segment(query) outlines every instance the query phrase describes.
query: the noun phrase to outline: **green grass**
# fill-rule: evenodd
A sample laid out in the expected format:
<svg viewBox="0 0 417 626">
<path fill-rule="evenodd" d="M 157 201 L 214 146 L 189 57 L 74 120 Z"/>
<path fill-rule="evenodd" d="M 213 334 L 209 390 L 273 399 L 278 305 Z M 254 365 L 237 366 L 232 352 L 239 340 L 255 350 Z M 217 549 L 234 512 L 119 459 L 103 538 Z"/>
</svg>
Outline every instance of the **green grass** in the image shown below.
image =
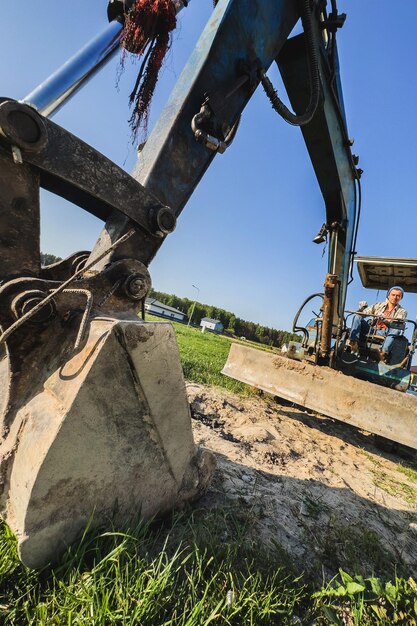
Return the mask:
<svg viewBox="0 0 417 626">
<path fill-rule="evenodd" d="M 353 624 L 358 626 L 400 624 L 416 625 L 417 615 L 417 585 L 414 580 L 394 577 L 392 582 L 374 577 L 351 576 L 343 571 L 328 585 L 318 587 L 293 571 L 287 554 L 277 545 L 265 545 L 250 538 L 251 517 L 236 505 L 236 509 L 198 510 L 184 510 L 159 523 L 140 523 L 130 532 L 102 531 L 87 534 L 66 552 L 56 566 L 34 573 L 18 562 L 15 540 L 5 526 L 0 528 L 0 624 L 7 626 L 46 626 L 57 625 L 78 626 L 202 626 L 218 624 L 226 626 L 264 626 L 304 624 L 320 626 Z"/>
<path fill-rule="evenodd" d="M 55 624 L 78 625 L 156 625 L 200 626 L 211 624 L 291 624 L 294 613 L 305 609 L 306 587 L 298 576 L 282 563 L 282 553 L 271 548 L 267 554 L 246 539 L 246 520 L 238 510 L 211 513 L 197 511 L 178 513 L 168 521 L 158 525 L 140 524 L 131 532 L 103 532 L 86 535 L 79 544 L 67 552 L 56 567 L 36 574 L 23 567 L 16 558 L 15 541 L 4 527 L 0 536 L 0 548 L 2 559 L 0 578 L 0 619 L 2 624 L 48 626 Z M 235 540 L 224 542 L 225 533 Z"/>
<path fill-rule="evenodd" d="M 230 341 L 221 337 L 211 334 L 202 333 L 198 330 L 177 325 L 176 332 L 185 379 L 195 382 L 223 387 L 235 392 L 243 392 L 247 386 L 220 373 L 226 362 L 231 345 Z"/>
<path fill-rule="evenodd" d="M 398 467 L 398 471 L 402 473 L 408 477 L 408 478 L 414 482 L 417 482 L 417 471 L 415 467 L 415 461 L 414 463 L 404 464 L 399 464 Z"/>
<path fill-rule="evenodd" d="M 231 339 L 208 332 L 203 333 L 198 329 L 179 323 L 173 322 L 178 344 L 185 378 L 190 381 L 203 384 L 222 387 L 238 393 L 248 393 L 250 387 L 220 373 L 226 363 L 231 344 Z M 163 321 L 159 318 L 150 315 L 145 318 L 150 321 Z"/>
<path fill-rule="evenodd" d="M 324 566 L 330 573 L 341 569 L 348 570 L 356 574 L 365 576 L 369 574 L 370 563 L 372 566 L 372 572 L 382 574 L 394 573 L 395 569 L 392 560 L 392 556 L 381 542 L 378 533 L 367 527 L 365 523 L 344 521 L 332 513 L 326 521 L 321 521 L 321 532 L 315 532 L 314 527 L 305 529 L 310 544 L 314 544 L 320 556 L 320 563 L 317 563 L 317 577 L 320 573 L 319 569 Z M 408 574 L 406 567 L 405 571 L 400 573 Z"/>
<path fill-rule="evenodd" d="M 403 498 L 407 502 L 414 505 L 417 501 L 417 489 L 407 484 L 401 482 L 386 472 L 379 470 L 373 470 L 374 478 L 373 482 L 376 486 L 390 495 Z"/>
</svg>

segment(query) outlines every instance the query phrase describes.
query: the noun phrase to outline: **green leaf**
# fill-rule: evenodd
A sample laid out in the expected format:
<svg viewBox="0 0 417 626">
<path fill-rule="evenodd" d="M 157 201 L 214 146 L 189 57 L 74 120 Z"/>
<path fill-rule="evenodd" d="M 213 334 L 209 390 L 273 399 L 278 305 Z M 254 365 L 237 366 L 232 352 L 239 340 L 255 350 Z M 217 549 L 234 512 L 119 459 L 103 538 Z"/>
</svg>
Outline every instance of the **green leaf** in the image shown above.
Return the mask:
<svg viewBox="0 0 417 626">
<path fill-rule="evenodd" d="M 381 618 L 381 620 L 387 617 L 387 612 L 385 608 L 381 606 L 373 604 L 371 604 L 370 607 L 375 613 L 380 620 Z"/>
<path fill-rule="evenodd" d="M 360 584 L 353 581 L 354 582 L 348 582 L 346 586 L 346 590 L 348 595 L 354 595 L 358 593 L 362 592 L 365 590 L 365 586 Z"/>
<path fill-rule="evenodd" d="M 347 595 L 347 591 L 345 587 L 342 585 L 339 586 L 333 590 L 333 593 L 329 593 L 329 595 L 334 595 L 339 597 L 343 597 Z"/>
<path fill-rule="evenodd" d="M 383 595 L 383 588 L 381 583 L 379 579 L 375 577 L 372 577 L 368 579 L 370 583 L 373 592 L 379 597 Z"/>
<path fill-rule="evenodd" d="M 341 569 L 339 569 L 339 573 L 342 580 L 344 584 L 345 584 L 349 582 L 354 582 L 354 580 L 349 574 L 345 572 Z"/>
<path fill-rule="evenodd" d="M 333 608 L 327 606 L 323 606 L 322 609 L 325 616 L 331 623 L 336 625 L 337 626 L 343 626 L 343 623 L 338 616 L 336 612 Z"/>
<path fill-rule="evenodd" d="M 388 581 L 385 586 L 385 594 L 388 601 L 395 607 L 398 594 L 398 591 L 396 587 L 389 581 Z"/>
</svg>

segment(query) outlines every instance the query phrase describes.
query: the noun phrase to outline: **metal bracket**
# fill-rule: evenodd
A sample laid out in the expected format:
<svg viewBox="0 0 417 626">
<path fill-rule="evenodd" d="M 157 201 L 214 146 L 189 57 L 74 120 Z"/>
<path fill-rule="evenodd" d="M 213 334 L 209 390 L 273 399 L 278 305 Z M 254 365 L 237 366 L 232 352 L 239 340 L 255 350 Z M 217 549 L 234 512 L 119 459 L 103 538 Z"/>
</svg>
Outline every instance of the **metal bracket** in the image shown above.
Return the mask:
<svg viewBox="0 0 417 626">
<path fill-rule="evenodd" d="M 346 19 L 346 13 L 337 14 L 337 11 L 329 14 L 327 19 L 323 20 L 320 24 L 321 29 L 334 33 L 339 29 L 343 27 Z"/>
<path fill-rule="evenodd" d="M 246 85 L 249 91 L 254 89 L 258 81 L 258 72 L 261 66 L 259 59 L 251 61 L 240 59 L 237 64 L 237 70 L 238 78 L 232 83 L 231 87 L 217 91 L 211 95 L 207 94 L 199 112 L 193 117 L 191 125 L 195 138 L 198 142 L 203 144 L 209 149 L 219 153 L 224 153 L 226 149 L 230 146 L 236 134 L 240 120 L 240 116 L 231 126 L 225 120 L 223 116 L 223 111 L 226 101 L 241 88 Z"/>
<path fill-rule="evenodd" d="M 140 229 L 157 238 L 161 238 L 175 229 L 176 219 L 174 212 L 162 203 L 139 183 L 110 160 L 83 141 L 39 114 L 29 106 L 12 100 L 3 100 L 0 105 L 0 141 L 9 148 L 15 146 L 21 151 L 23 161 L 35 167 L 40 173 L 40 186 L 65 198 L 103 220 L 107 220 L 115 209 L 133 221 Z"/>
<path fill-rule="evenodd" d="M 107 10 L 107 14 L 109 22 L 110 22 L 116 19 L 120 21 L 124 21 L 124 16 L 130 9 L 134 3 L 134 0 L 109 0 Z"/>
</svg>

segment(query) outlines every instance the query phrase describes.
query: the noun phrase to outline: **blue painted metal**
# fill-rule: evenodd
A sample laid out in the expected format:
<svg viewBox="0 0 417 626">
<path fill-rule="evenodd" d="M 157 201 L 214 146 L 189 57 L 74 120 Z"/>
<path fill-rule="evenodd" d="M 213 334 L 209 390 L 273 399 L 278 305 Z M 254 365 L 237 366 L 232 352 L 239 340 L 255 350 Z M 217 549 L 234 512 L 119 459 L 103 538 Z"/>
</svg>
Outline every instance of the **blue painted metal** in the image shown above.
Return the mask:
<svg viewBox="0 0 417 626">
<path fill-rule="evenodd" d="M 337 368 L 342 370 L 346 374 L 401 391 L 406 391 L 410 386 L 412 379 L 412 375 L 410 371 L 397 365 L 390 365 L 383 362 L 376 362 L 370 358 L 362 356 L 358 357 L 354 354 L 344 353 L 337 360 Z M 318 339 L 316 318 L 312 318 L 306 325 L 308 336 L 305 347 L 309 346 L 315 347 Z M 405 356 L 403 351 L 401 354 L 393 355 L 399 357 L 399 363 Z M 319 329 L 322 322 L 318 319 L 318 323 Z"/>
<path fill-rule="evenodd" d="M 384 363 L 377 363 L 361 359 L 353 363 L 351 367 L 352 371 L 350 373 L 356 377 L 360 378 L 388 387 L 401 391 L 405 391 L 409 388 L 411 381 L 411 374 L 409 370 L 396 366 L 391 366 Z"/>
<path fill-rule="evenodd" d="M 301 129 L 323 196 L 326 208 L 326 223 L 330 225 L 335 222 L 339 224 L 339 231 L 331 236 L 329 255 L 328 273 L 337 275 L 340 281 L 340 288 L 337 306 L 337 317 L 342 317 L 345 303 L 353 240 L 353 236 L 356 214 L 356 184 L 357 172 L 353 161 L 348 137 L 339 70 L 337 51 L 335 48 L 332 67 L 328 63 L 327 52 L 322 41 L 320 53 L 319 68 L 322 90 L 322 99 L 312 121 Z M 297 113 L 304 110 L 308 102 L 309 94 L 308 66 L 306 60 L 304 36 L 300 35 L 288 41 L 278 57 L 277 62 L 293 108 Z M 315 24 L 317 38 L 321 38 L 318 24 Z"/>
<path fill-rule="evenodd" d="M 191 125 L 193 117 L 198 113 L 207 93 L 213 94 L 229 89 L 239 76 L 237 66 L 239 62 L 258 58 L 265 69 L 270 66 L 299 18 L 297 0 L 219 0 L 155 127 L 144 148 L 140 153 L 133 175 L 136 179 L 164 203 L 171 207 L 178 217 L 216 153 L 196 141 Z M 223 120 L 231 125 L 236 121 L 253 94 L 257 81 L 249 87 L 247 83 L 237 90 L 224 103 L 222 114 Z M 138 233 L 123 250 L 148 265 L 158 250 L 163 240 L 144 238 Z M 108 220 L 92 254 L 92 258 L 99 256 L 102 249 L 126 232 L 130 227 L 127 221 L 116 214 Z"/>
<path fill-rule="evenodd" d="M 191 121 L 202 105 L 205 93 L 214 93 L 231 86 L 238 76 L 237 61 L 258 58 L 265 69 L 270 66 L 298 19 L 297 1 L 290 0 L 220 0 L 213 13 L 176 85 L 162 114 L 144 149 L 140 154 L 133 175 L 138 180 L 164 202 L 170 205 L 178 215 L 191 195 L 213 158 L 215 153 L 197 142 L 191 129 Z M 234 123 L 251 97 L 256 87 L 244 85 L 224 103 L 223 115 L 229 124 Z"/>
<path fill-rule="evenodd" d="M 336 47 L 333 55 L 334 73 L 331 82 L 329 76 L 323 82 L 323 88 L 325 96 L 324 112 L 329 126 L 329 132 L 336 161 L 341 193 L 341 204 L 339 210 L 336 200 L 336 210 L 330 203 L 326 202 L 327 219 L 329 224 L 336 211 L 335 220 L 341 224 L 344 241 L 341 246 L 340 232 L 337 239 L 338 250 L 335 242 L 331 241 L 335 248 L 330 250 L 328 272 L 338 274 L 340 282 L 340 287 L 338 303 L 339 311 L 343 311 L 345 307 L 350 268 L 352 263 L 353 241 L 357 207 L 356 186 L 357 171 L 353 162 L 348 134 L 345 110 L 340 75 L 340 69 L 337 49 Z"/>
</svg>

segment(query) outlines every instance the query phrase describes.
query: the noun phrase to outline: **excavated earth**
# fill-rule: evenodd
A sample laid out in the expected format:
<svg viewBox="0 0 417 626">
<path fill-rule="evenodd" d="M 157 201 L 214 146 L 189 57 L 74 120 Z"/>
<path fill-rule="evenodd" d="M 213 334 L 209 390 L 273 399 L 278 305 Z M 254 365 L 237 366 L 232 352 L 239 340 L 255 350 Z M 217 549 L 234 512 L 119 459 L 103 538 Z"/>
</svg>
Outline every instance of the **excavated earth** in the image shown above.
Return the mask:
<svg viewBox="0 0 417 626">
<path fill-rule="evenodd" d="M 212 483 L 202 502 L 203 508 L 228 507 L 232 510 L 245 512 L 249 533 L 265 545 L 280 545 L 297 570 L 328 580 L 341 568 L 355 568 L 355 572 L 384 575 L 394 562 L 399 573 L 417 575 L 417 465 L 414 458 L 403 456 L 398 452 L 384 452 L 377 448 L 372 435 L 268 395 L 237 395 L 222 389 L 188 383 L 187 388 L 193 420 L 194 436 L 198 444 L 214 452 L 218 467 Z"/>
</svg>

